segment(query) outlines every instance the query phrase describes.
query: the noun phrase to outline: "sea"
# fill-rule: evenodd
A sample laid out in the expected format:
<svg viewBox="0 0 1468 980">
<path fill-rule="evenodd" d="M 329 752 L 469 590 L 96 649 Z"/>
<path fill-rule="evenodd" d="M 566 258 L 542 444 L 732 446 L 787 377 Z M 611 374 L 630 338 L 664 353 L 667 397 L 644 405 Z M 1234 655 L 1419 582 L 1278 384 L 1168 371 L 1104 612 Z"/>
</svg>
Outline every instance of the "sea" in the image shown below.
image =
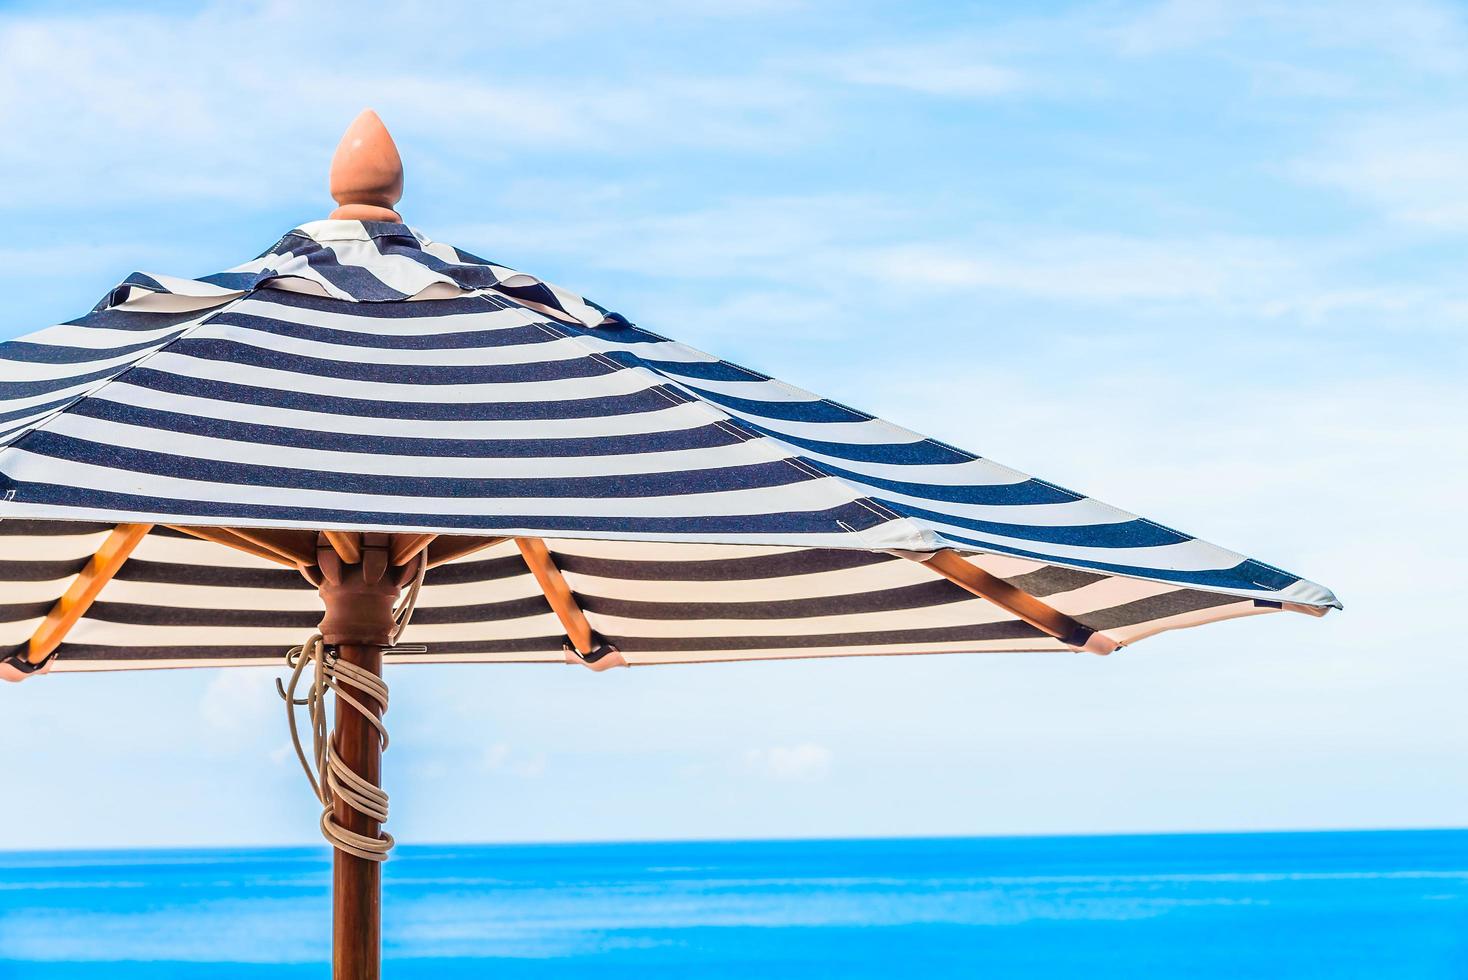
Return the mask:
<svg viewBox="0 0 1468 980">
<path fill-rule="evenodd" d="M 1230 978 L 1468 978 L 1468 830 L 1116 836 L 428 846 L 400 846 L 384 870 L 385 978 L 737 978 L 741 980 L 812 980 L 816 978 Z M 0 977 L 26 980 L 328 977 L 330 857 L 324 847 L 277 849 L 0 853 Z"/>
</svg>

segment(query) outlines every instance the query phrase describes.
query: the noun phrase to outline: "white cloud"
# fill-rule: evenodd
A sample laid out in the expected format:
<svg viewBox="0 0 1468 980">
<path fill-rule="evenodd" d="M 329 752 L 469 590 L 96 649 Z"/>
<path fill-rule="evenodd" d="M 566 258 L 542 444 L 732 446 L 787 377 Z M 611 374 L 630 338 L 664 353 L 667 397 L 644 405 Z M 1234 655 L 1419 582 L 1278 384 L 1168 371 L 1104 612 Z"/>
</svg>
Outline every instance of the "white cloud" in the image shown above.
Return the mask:
<svg viewBox="0 0 1468 980">
<path fill-rule="evenodd" d="M 871 195 L 830 194 L 726 197 L 695 208 L 669 207 L 667 202 L 648 202 L 629 213 L 582 212 L 563 206 L 518 223 L 468 224 L 440 232 L 455 241 L 494 240 L 512 250 L 549 251 L 575 258 L 577 265 L 669 279 L 709 279 L 809 284 L 814 270 L 836 270 L 849 259 L 853 236 L 876 237 L 910 219 L 895 202 Z M 859 276 L 867 270 L 847 269 L 842 276 Z"/>
<path fill-rule="evenodd" d="M 1334 68 L 1320 68 L 1283 61 L 1250 60 L 1246 65 L 1252 95 L 1272 101 L 1287 99 L 1317 99 L 1340 100 L 1360 97 L 1363 89 L 1363 81 L 1349 72 Z"/>
<path fill-rule="evenodd" d="M 982 241 L 962 240 L 941 244 L 910 244 L 874 250 L 867 263 L 897 285 L 1006 290 L 1061 299 L 1093 301 L 1212 299 L 1227 302 L 1241 295 L 1257 296 L 1291 272 L 1296 260 L 1270 241 L 1235 238 L 1174 240 L 1166 238 L 1038 232 L 1029 228 L 984 234 Z"/>
<path fill-rule="evenodd" d="M 803 782 L 823 779 L 829 775 L 834 755 L 826 746 L 808 742 L 794 745 L 747 750 L 744 759 L 745 765 L 752 770 L 767 777 L 782 781 Z"/>
<path fill-rule="evenodd" d="M 1359 121 L 1326 138 L 1324 145 L 1294 165 L 1294 172 L 1307 181 L 1344 190 L 1399 222 L 1447 230 L 1460 230 L 1468 226 L 1468 197 L 1462 192 L 1468 177 L 1468 114 L 1452 111 L 1392 115 Z"/>
<path fill-rule="evenodd" d="M 274 674 L 256 669 L 222 669 L 215 672 L 201 696 L 199 703 L 199 715 L 207 730 L 215 734 L 221 746 L 244 736 L 253 742 L 264 736 L 273 742 L 286 726 L 283 704 L 274 687 Z"/>
<path fill-rule="evenodd" d="M 1345 50 L 1392 60 L 1405 72 L 1455 73 L 1468 66 L 1464 53 L 1464 24 L 1461 9 L 1433 0 L 1397 0 L 1387 5 L 1367 0 L 1318 0 L 1284 4 L 1263 0 L 1164 0 L 1133 14 L 1123 13 L 1103 31 L 1125 55 L 1146 56 L 1246 40 L 1245 54 L 1280 36 L 1291 38 L 1298 52 Z"/>
<path fill-rule="evenodd" d="M 805 65 L 824 69 L 838 80 L 855 84 L 888 87 L 935 96 L 985 98 L 1012 94 L 1030 87 L 1027 79 L 1018 71 L 995 62 L 992 56 L 977 45 L 960 42 L 941 41 L 903 46 L 868 48 L 825 59 L 806 59 Z"/>
<path fill-rule="evenodd" d="M 1326 0 L 1302 5 L 1280 5 L 1262 2 L 1255 9 L 1256 20 L 1273 20 L 1275 24 L 1302 36 L 1305 41 L 1330 49 L 1346 49 L 1378 54 L 1408 76 L 1423 75 L 1454 75 L 1468 68 L 1468 34 L 1462 6 L 1433 0 L 1394 0 L 1388 6 L 1369 0 L 1343 3 Z"/>
<path fill-rule="evenodd" d="M 481 767 L 484 772 L 502 773 L 524 778 L 537 778 L 544 775 L 547 767 L 547 761 L 544 753 L 535 753 L 528 756 L 518 752 L 505 742 L 496 742 L 484 749 L 481 759 Z"/>
<path fill-rule="evenodd" d="M 1238 16 L 1236 6 L 1223 0 L 1168 0 L 1154 5 L 1111 30 L 1121 50 L 1129 55 L 1146 55 L 1182 47 L 1189 47 L 1224 36 L 1230 30 Z"/>
</svg>

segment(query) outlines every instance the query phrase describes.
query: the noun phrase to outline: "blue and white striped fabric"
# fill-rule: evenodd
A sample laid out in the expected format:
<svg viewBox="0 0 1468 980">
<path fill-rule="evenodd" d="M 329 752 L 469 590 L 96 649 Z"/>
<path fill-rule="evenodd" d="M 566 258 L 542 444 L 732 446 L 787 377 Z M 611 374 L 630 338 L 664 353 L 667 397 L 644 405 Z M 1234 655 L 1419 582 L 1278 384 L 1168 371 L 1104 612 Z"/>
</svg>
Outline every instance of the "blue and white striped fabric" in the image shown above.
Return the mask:
<svg viewBox="0 0 1468 980">
<path fill-rule="evenodd" d="M 1324 587 L 673 342 L 552 285 L 430 240 L 403 225 L 325 220 L 300 227 L 252 263 L 195 281 L 134 274 L 85 317 L 0 346 L 0 575 L 12 597 L 0 613 L 0 646 L 23 643 L 112 524 L 345 529 L 544 537 L 594 625 L 632 664 L 847 654 L 1065 649 L 1064 645 L 904 557 L 949 548 L 1119 643 L 1168 629 L 1281 608 L 1319 611 L 1339 604 Z M 61 648 L 54 669 L 234 663 L 275 656 L 318 616 L 314 593 L 290 571 L 161 528 L 151 533 Z M 435 569 L 425 590 L 411 636 L 439 660 L 562 660 L 561 631 L 511 543 Z"/>
</svg>

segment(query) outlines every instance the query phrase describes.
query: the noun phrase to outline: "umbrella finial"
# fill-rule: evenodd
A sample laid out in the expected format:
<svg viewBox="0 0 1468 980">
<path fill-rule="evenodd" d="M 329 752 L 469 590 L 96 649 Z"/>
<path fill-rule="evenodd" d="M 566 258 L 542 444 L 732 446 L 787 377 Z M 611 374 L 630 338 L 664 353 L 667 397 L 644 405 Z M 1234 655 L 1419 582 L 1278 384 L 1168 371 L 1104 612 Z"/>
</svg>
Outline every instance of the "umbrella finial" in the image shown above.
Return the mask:
<svg viewBox="0 0 1468 980">
<path fill-rule="evenodd" d="M 334 219 L 399 222 L 401 218 L 392 207 L 400 200 L 403 190 L 403 167 L 396 145 L 379 116 L 371 109 L 364 109 L 346 131 L 334 155 L 330 171 L 330 193 L 339 206 L 330 216 Z"/>
</svg>

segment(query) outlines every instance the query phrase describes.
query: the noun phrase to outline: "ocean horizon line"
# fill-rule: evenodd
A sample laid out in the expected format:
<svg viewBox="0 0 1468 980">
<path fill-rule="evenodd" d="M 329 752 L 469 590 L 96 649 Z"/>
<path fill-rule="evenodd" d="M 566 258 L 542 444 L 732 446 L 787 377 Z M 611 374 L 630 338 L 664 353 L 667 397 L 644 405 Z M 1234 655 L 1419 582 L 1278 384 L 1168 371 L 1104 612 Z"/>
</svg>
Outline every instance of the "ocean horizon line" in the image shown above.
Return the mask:
<svg viewBox="0 0 1468 980">
<path fill-rule="evenodd" d="M 782 835 L 735 837 L 636 837 L 529 840 L 437 840 L 399 841 L 399 851 L 423 848 L 558 848 L 673 845 L 678 846 L 699 845 L 722 846 L 803 844 L 950 843 L 968 841 L 1093 841 L 1143 839 L 1190 839 L 1261 838 L 1425 834 L 1468 834 L 1468 825 L 1447 825 L 1443 826 L 1232 829 L 1043 833 L 853 835 Z M 0 855 L 102 855 L 118 853 L 283 852 L 309 852 L 328 849 L 329 844 L 306 841 L 291 843 L 268 843 L 88 845 L 72 847 L 0 847 Z"/>
</svg>

